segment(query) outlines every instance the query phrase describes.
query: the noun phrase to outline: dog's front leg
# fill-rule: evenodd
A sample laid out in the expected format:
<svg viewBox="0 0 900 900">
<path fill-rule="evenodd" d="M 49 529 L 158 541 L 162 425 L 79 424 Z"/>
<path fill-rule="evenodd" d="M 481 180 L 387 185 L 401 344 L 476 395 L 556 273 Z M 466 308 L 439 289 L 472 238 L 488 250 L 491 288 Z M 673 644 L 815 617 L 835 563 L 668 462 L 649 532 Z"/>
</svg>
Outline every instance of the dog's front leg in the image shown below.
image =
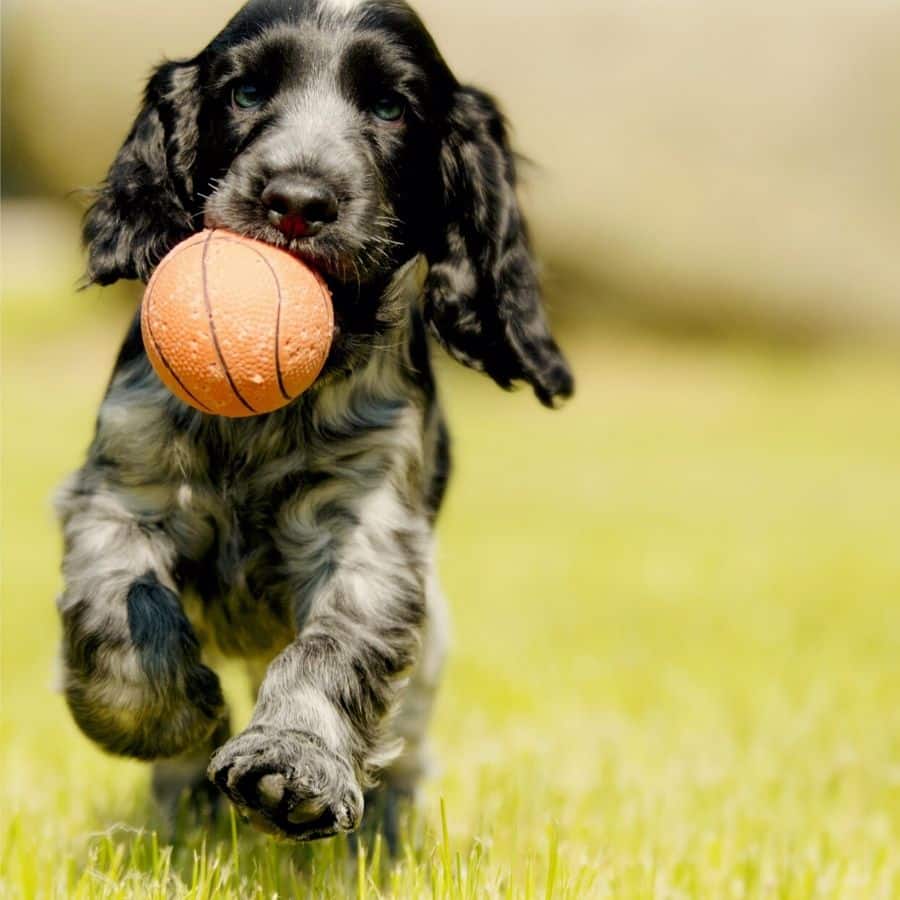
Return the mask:
<svg viewBox="0 0 900 900">
<path fill-rule="evenodd" d="M 259 691 L 256 708 L 248 728 L 221 747 L 210 761 L 209 776 L 257 828 L 302 841 L 355 830 L 363 813 L 363 788 L 372 785 L 375 774 L 393 755 L 382 730 L 405 674 L 415 661 L 425 612 L 424 579 L 428 549 L 427 525 L 415 522 L 387 528 L 384 521 L 359 525 L 330 563 L 337 566 L 315 593 L 295 640 L 271 663 Z"/>
<path fill-rule="evenodd" d="M 140 494 L 106 484 L 96 469 L 89 466 L 76 475 L 58 497 L 66 545 L 63 567 L 66 586 L 58 602 L 63 627 L 62 644 L 63 687 L 70 710 L 82 731 L 108 751 L 148 760 L 175 757 L 205 746 L 222 727 L 226 714 L 218 677 L 201 662 L 199 642 L 183 610 L 172 578 L 176 556 L 172 541 L 158 521 L 132 511 L 140 502 Z"/>
</svg>

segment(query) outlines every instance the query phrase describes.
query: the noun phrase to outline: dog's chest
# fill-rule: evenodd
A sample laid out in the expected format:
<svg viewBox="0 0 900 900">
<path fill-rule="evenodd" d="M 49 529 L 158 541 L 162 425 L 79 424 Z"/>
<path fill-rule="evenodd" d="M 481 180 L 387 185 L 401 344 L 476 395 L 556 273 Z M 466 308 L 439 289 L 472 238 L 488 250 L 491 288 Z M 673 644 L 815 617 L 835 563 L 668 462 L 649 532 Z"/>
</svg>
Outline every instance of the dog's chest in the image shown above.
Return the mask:
<svg viewBox="0 0 900 900">
<path fill-rule="evenodd" d="M 314 593 L 340 563 L 341 555 L 358 521 L 358 508 L 385 468 L 383 453 L 360 453 L 358 444 L 351 463 L 336 445 L 327 453 L 299 447 L 242 465 L 238 458 L 211 467 L 202 477 L 177 487 L 176 513 L 170 518 L 170 529 L 178 547 L 183 591 L 194 597 L 190 614 L 226 654 L 254 657 L 272 655 L 292 639 Z"/>
<path fill-rule="evenodd" d="M 198 436 L 178 454 L 179 466 L 171 466 L 175 500 L 167 525 L 176 545 L 183 592 L 196 596 L 195 608 L 223 651 L 248 657 L 270 654 L 291 639 L 304 620 L 313 597 L 342 566 L 360 535 L 362 522 L 369 522 L 386 503 L 370 501 L 391 484 L 397 503 L 406 508 L 415 503 L 420 487 L 422 436 L 422 410 L 393 395 L 381 398 L 366 390 L 358 396 L 339 397 L 317 416 L 315 427 L 275 413 L 262 422 L 223 423 Z"/>
<path fill-rule="evenodd" d="M 215 484 L 186 485 L 179 488 L 179 512 L 173 517 L 172 528 L 178 542 L 183 586 L 186 595 L 193 595 L 190 612 L 223 652 L 243 656 L 271 655 L 290 640 L 294 631 L 292 623 L 292 599 L 285 583 L 285 561 L 278 546 L 277 529 L 280 507 L 285 498 L 285 489 L 277 487 L 266 493 L 262 492 L 258 477 L 246 472 L 243 477 L 235 480 L 220 477 Z M 294 473 L 293 482 L 302 479 L 303 471 Z M 264 479 L 266 475 L 264 466 L 256 475 Z"/>
</svg>

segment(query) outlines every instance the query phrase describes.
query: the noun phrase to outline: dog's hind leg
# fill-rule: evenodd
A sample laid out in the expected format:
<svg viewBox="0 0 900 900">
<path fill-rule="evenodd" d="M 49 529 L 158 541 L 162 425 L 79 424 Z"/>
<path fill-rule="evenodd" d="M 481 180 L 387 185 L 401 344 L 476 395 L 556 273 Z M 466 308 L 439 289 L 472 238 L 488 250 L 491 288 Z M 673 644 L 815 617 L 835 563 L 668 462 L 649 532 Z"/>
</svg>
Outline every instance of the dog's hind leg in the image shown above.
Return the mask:
<svg viewBox="0 0 900 900">
<path fill-rule="evenodd" d="M 226 716 L 219 678 L 201 662 L 199 642 L 182 608 L 174 576 L 176 554 L 172 540 L 157 519 L 133 511 L 145 497 L 107 484 L 96 468 L 86 467 L 66 487 L 57 501 L 65 533 L 64 590 L 58 602 L 63 625 L 62 654 L 64 691 L 70 710 L 82 731 L 109 752 L 145 759 L 176 757 L 208 743 Z"/>
<path fill-rule="evenodd" d="M 163 822 L 173 838 L 179 834 L 183 826 L 204 825 L 214 819 L 223 805 L 224 796 L 207 778 L 206 771 L 211 753 L 231 735 L 228 721 L 223 719 L 209 738 L 196 747 L 176 757 L 158 760 L 153 764 L 152 793 Z"/>
</svg>

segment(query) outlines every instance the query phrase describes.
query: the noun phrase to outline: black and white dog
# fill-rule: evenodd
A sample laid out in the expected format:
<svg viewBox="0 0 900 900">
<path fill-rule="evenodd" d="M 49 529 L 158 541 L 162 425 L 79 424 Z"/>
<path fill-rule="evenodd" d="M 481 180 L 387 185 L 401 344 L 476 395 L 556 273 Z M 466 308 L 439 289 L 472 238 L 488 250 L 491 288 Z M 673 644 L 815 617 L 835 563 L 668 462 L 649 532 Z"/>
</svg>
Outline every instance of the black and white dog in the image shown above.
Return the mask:
<svg viewBox="0 0 900 900">
<path fill-rule="evenodd" d="M 425 766 L 424 735 L 445 647 L 445 614 L 434 571 L 433 528 L 449 472 L 448 439 L 429 363 L 428 332 L 456 359 L 491 376 L 503 388 L 525 380 L 548 407 L 572 392 L 572 376 L 547 328 L 529 244 L 516 197 L 515 166 L 502 117 L 488 95 L 456 82 L 417 15 L 400 0 L 251 0 L 197 57 L 161 65 L 151 77 L 140 113 L 84 221 L 91 283 L 146 278 L 170 247 L 205 226 L 221 226 L 287 248 L 324 274 L 334 295 L 336 327 L 333 351 L 317 384 L 285 409 L 259 418 L 227 419 L 204 415 L 174 399 L 150 369 L 135 322 L 124 343 L 102 405 L 86 463 L 65 485 L 57 502 L 65 538 L 62 653 L 65 697 L 81 730 L 110 752 L 155 761 L 154 787 L 163 803 L 211 779 L 256 826 L 276 834 L 304 840 L 352 830 L 360 823 L 366 789 L 397 797 L 411 793 Z M 232 737 L 218 678 L 208 665 L 215 652 L 247 659 L 258 690 L 255 710 L 247 729 Z"/>
</svg>

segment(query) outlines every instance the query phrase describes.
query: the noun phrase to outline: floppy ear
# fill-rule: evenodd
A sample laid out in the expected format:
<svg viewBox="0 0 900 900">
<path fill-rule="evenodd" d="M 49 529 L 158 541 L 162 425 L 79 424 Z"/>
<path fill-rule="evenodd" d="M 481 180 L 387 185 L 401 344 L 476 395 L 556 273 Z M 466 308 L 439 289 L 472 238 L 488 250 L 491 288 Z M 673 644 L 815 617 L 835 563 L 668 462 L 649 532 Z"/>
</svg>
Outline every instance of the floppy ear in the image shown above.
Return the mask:
<svg viewBox="0 0 900 900">
<path fill-rule="evenodd" d="M 85 217 L 83 228 L 83 239 L 88 251 L 87 283 L 110 284 L 119 279 L 147 279 L 158 261 L 173 246 L 193 231 L 193 180 L 191 174 L 197 151 L 199 99 L 195 86 L 196 67 L 188 63 L 169 62 L 157 67 L 147 86 L 141 110 Z"/>
<path fill-rule="evenodd" d="M 443 230 L 429 256 L 430 269 L 425 288 L 424 316 L 438 342 L 461 363 L 489 374 L 501 387 L 508 388 L 521 379 L 530 384 L 541 402 L 549 406 L 573 393 L 573 379 L 567 364 L 549 330 L 527 232 L 516 195 L 515 158 L 509 146 L 505 124 L 492 98 L 471 87 L 457 87 L 442 144 L 440 162 L 444 209 Z"/>
</svg>

